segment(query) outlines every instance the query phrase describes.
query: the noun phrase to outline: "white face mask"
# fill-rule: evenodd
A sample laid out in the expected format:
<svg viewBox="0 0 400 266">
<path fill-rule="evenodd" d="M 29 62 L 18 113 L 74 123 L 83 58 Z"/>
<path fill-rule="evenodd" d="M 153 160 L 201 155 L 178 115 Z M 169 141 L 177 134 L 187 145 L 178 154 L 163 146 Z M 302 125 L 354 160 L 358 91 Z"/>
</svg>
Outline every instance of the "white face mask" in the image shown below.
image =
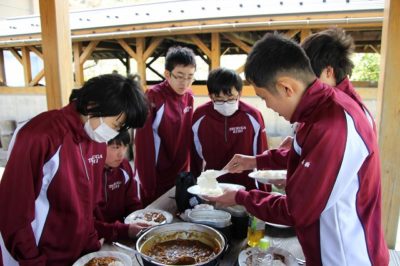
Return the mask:
<svg viewBox="0 0 400 266">
<path fill-rule="evenodd" d="M 90 138 L 95 141 L 101 143 L 106 143 L 110 140 L 116 137 L 119 133 L 119 132 L 111 128 L 105 123 L 103 121 L 101 116 L 100 119 L 100 124 L 94 131 L 89 122 L 90 118 L 89 117 L 84 126 L 84 129 Z"/>
<path fill-rule="evenodd" d="M 225 102 L 222 104 L 218 105 L 214 103 L 214 110 L 215 110 L 221 114 L 221 115 L 226 116 L 230 116 L 234 114 L 238 109 L 239 105 L 239 101 L 238 100 L 234 103 L 229 103 Z"/>
</svg>

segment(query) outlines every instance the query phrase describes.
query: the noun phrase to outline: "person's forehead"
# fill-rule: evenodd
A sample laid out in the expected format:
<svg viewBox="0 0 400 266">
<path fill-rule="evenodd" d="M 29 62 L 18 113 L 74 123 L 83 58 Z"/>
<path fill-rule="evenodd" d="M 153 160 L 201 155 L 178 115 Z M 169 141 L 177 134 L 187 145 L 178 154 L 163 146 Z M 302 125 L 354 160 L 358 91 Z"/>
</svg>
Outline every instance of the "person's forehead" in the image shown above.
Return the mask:
<svg viewBox="0 0 400 266">
<path fill-rule="evenodd" d="M 219 98 L 234 97 L 239 95 L 238 90 L 237 92 L 236 88 L 232 87 L 230 91 L 231 93 L 231 95 L 227 94 L 226 94 L 222 91 L 218 94 L 220 95 L 215 95 L 215 97 Z"/>
<path fill-rule="evenodd" d="M 195 67 L 190 65 L 186 66 L 182 65 L 176 65 L 172 71 L 177 74 L 181 74 L 192 75 L 195 73 Z"/>
</svg>

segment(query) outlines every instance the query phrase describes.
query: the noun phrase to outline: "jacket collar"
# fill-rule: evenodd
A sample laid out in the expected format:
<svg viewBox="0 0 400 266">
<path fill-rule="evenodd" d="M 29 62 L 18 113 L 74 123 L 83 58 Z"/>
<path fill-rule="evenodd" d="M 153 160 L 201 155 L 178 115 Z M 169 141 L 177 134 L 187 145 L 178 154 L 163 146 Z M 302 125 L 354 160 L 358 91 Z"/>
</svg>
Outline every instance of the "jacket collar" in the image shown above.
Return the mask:
<svg viewBox="0 0 400 266">
<path fill-rule="evenodd" d="M 349 79 L 346 76 L 340 83 L 336 85 L 336 88 L 342 91 L 348 95 L 352 98 L 359 102 L 362 102 L 361 98 L 355 90 Z"/>
<path fill-rule="evenodd" d="M 319 106 L 324 104 L 330 96 L 334 93 L 334 89 L 328 85 L 324 84 L 317 78 L 306 90 L 303 95 L 297 107 L 290 120 L 291 123 L 300 122 L 307 122 L 311 117 L 314 112 Z"/>
<path fill-rule="evenodd" d="M 82 142 L 82 140 L 91 140 L 87 134 L 84 129 L 84 124 L 82 123 L 80 113 L 76 110 L 76 106 L 75 102 L 71 102 L 66 106 L 61 109 L 62 112 L 70 129 L 74 136 L 73 138 L 76 143 Z"/>
</svg>

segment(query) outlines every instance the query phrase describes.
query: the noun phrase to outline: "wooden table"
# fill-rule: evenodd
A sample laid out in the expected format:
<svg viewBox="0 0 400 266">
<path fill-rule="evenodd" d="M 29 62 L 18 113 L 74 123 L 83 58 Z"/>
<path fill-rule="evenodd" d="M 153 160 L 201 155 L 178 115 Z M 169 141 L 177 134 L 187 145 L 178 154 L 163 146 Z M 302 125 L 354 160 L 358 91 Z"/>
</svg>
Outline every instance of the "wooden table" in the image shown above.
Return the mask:
<svg viewBox="0 0 400 266">
<path fill-rule="evenodd" d="M 280 229 L 266 225 L 266 235 L 270 238 L 272 245 L 282 248 L 288 251 L 298 258 L 305 259 L 300 245 L 292 229 Z M 241 251 L 247 248 L 247 239 L 239 240 L 232 239 L 230 247 L 228 251 L 222 259 L 219 265 L 222 266 L 230 266 L 237 265 L 237 259 Z M 145 209 L 161 209 L 169 212 L 173 214 L 177 213 L 177 209 L 174 197 L 175 195 L 175 188 L 173 188 L 167 192 L 147 207 Z M 109 250 L 122 252 L 127 254 L 132 257 L 133 266 L 140 266 L 140 265 L 132 252 L 126 251 L 122 249 L 106 243 L 100 250 Z M 134 241 L 120 242 L 135 249 L 135 245 Z M 173 222 L 182 221 L 175 216 Z"/>
</svg>

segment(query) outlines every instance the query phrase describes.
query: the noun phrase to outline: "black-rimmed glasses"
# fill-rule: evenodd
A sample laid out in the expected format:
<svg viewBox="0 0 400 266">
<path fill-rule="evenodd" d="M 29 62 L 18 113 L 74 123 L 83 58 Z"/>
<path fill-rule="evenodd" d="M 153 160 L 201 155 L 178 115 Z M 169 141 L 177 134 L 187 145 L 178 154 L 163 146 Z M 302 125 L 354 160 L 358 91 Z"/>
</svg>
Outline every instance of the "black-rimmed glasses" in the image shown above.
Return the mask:
<svg viewBox="0 0 400 266">
<path fill-rule="evenodd" d="M 171 72 L 170 71 L 171 76 L 178 81 L 181 82 L 187 81 L 192 83 L 193 82 L 196 80 L 194 79 L 196 78 L 192 77 L 176 76 L 176 75 Z"/>
</svg>

